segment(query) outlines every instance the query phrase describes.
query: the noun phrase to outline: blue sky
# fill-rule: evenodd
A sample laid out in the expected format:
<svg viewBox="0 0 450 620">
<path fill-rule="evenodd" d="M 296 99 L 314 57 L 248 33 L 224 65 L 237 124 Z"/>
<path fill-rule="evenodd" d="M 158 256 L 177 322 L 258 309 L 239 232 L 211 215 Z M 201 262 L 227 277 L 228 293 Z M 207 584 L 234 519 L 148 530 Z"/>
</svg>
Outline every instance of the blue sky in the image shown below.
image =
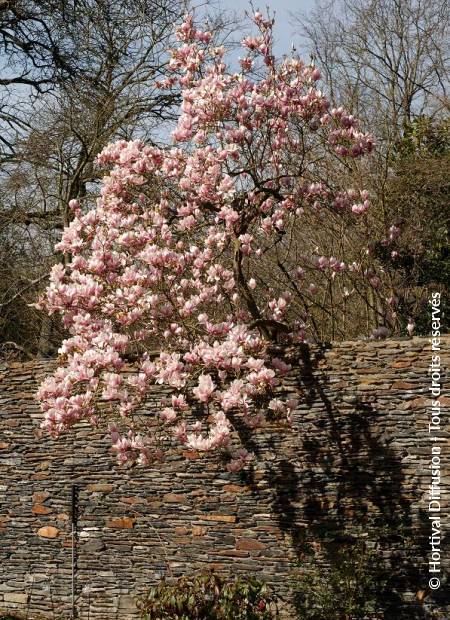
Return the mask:
<svg viewBox="0 0 450 620">
<path fill-rule="evenodd" d="M 276 22 L 274 34 L 276 39 L 275 52 L 279 56 L 290 51 L 291 43 L 299 42 L 299 36 L 294 34 L 294 27 L 289 13 L 308 12 L 315 4 L 315 0 L 253 0 L 254 7 L 264 12 L 267 5 L 271 11 L 275 10 L 275 14 Z M 224 9 L 230 9 L 242 14 L 244 14 L 246 10 L 250 10 L 250 3 L 246 0 L 218 0 L 219 6 Z"/>
</svg>

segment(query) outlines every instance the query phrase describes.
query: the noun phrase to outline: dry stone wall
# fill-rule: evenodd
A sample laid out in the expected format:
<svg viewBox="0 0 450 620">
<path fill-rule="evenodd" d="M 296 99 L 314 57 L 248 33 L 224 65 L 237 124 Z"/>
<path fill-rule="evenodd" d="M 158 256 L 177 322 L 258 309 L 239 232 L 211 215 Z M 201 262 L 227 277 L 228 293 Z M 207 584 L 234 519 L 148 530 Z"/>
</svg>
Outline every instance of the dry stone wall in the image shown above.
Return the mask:
<svg viewBox="0 0 450 620">
<path fill-rule="evenodd" d="M 441 610 L 442 618 L 450 617 L 449 586 L 445 582 L 432 598 L 428 585 L 428 487 L 430 483 L 429 396 L 431 351 L 427 338 L 376 342 L 346 342 L 327 347 L 299 347 L 293 368 L 281 390 L 299 395 L 300 401 L 291 431 L 268 424 L 242 440 L 256 453 L 255 467 L 248 473 L 230 474 L 214 460 L 188 451 L 183 458 L 173 457 L 157 468 L 117 467 L 104 434 L 84 425 L 55 442 L 39 429 L 41 417 L 33 396 L 38 382 L 54 366 L 52 361 L 0 364 L 0 611 L 19 613 L 31 619 L 71 617 L 71 546 L 70 485 L 78 485 L 78 520 L 76 552 L 76 611 L 79 618 L 130 620 L 137 617 L 133 599 L 161 576 L 185 574 L 209 565 L 218 571 L 256 575 L 272 584 L 283 601 L 289 601 L 291 568 L 305 559 L 305 548 L 323 549 L 356 536 L 373 541 L 385 561 L 394 567 L 392 593 L 403 600 L 404 617 L 399 607 L 389 620 L 434 617 L 430 609 Z M 450 569 L 448 492 L 442 494 L 443 516 L 442 573 Z M 442 488 L 450 489 L 449 450 L 444 444 L 441 460 Z M 443 383 L 448 375 L 450 337 L 443 338 L 441 355 Z M 153 392 L 146 407 L 150 411 L 161 406 L 162 391 Z M 443 418 L 442 438 L 448 438 L 449 427 Z M 443 411 L 448 408 L 449 398 L 440 398 Z M 285 617 L 295 617 L 286 602 Z"/>
</svg>

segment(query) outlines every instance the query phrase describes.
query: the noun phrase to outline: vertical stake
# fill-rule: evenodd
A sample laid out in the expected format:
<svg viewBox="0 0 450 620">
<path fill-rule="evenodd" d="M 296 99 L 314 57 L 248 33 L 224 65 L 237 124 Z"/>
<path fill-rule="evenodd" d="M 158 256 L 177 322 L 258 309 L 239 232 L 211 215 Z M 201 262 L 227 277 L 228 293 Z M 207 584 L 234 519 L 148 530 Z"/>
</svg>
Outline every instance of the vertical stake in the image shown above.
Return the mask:
<svg viewBox="0 0 450 620">
<path fill-rule="evenodd" d="M 75 597 L 75 567 L 76 561 L 75 550 L 76 536 L 77 514 L 77 492 L 78 490 L 76 485 L 72 485 L 71 490 L 71 537 L 72 541 L 71 548 L 71 557 L 72 569 L 71 578 L 72 582 L 71 595 L 72 595 L 71 602 L 71 616 L 72 620 L 76 618 Z"/>
</svg>

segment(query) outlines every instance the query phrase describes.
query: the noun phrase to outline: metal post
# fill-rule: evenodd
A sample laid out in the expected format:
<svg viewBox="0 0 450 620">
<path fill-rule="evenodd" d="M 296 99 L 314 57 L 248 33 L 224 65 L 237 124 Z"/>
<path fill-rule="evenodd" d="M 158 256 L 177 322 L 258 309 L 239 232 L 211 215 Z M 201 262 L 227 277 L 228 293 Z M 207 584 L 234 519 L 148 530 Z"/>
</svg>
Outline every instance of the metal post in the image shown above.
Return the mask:
<svg viewBox="0 0 450 620">
<path fill-rule="evenodd" d="M 75 599 L 75 548 L 76 536 L 77 514 L 77 489 L 76 485 L 72 485 L 71 492 L 71 537 L 72 543 L 71 548 L 72 552 L 71 556 L 72 564 L 72 598 L 71 602 L 72 610 L 71 616 L 72 620 L 76 618 Z"/>
</svg>

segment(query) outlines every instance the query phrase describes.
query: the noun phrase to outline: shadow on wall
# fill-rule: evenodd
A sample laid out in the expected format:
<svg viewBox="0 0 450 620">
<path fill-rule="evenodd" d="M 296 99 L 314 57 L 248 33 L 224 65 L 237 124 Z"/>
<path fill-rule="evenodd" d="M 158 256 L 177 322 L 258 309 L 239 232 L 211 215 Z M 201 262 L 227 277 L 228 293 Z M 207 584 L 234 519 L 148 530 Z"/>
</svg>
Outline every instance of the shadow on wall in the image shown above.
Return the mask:
<svg viewBox="0 0 450 620">
<path fill-rule="evenodd" d="M 404 475 L 401 460 L 407 453 L 393 450 L 383 438 L 382 419 L 371 403 L 359 397 L 355 389 L 347 391 L 346 398 L 337 404 L 331 402 L 327 396 L 328 377 L 321 373 L 318 366 L 325 353 L 325 346 L 311 358 L 309 347 L 303 345 L 296 361 L 300 369 L 297 386 L 309 410 L 314 409 L 314 415 L 309 417 L 299 459 L 281 459 L 268 468 L 268 479 L 274 492 L 273 509 L 280 528 L 292 541 L 301 574 L 302 567 L 317 566 L 317 560 L 332 569 L 336 553 L 366 541 L 378 556 L 378 569 L 382 564 L 387 580 L 377 588 L 376 605 L 386 620 L 415 620 L 448 617 L 439 607 L 450 602 L 450 588 L 446 583 L 432 596 L 428 585 L 429 525 L 428 515 L 423 513 L 413 521 L 412 514 L 413 497 L 420 497 L 420 492 L 404 491 Z M 257 452 L 258 448 L 247 435 L 244 439 L 247 449 Z M 408 602 L 401 595 L 406 592 L 410 594 Z"/>
</svg>

